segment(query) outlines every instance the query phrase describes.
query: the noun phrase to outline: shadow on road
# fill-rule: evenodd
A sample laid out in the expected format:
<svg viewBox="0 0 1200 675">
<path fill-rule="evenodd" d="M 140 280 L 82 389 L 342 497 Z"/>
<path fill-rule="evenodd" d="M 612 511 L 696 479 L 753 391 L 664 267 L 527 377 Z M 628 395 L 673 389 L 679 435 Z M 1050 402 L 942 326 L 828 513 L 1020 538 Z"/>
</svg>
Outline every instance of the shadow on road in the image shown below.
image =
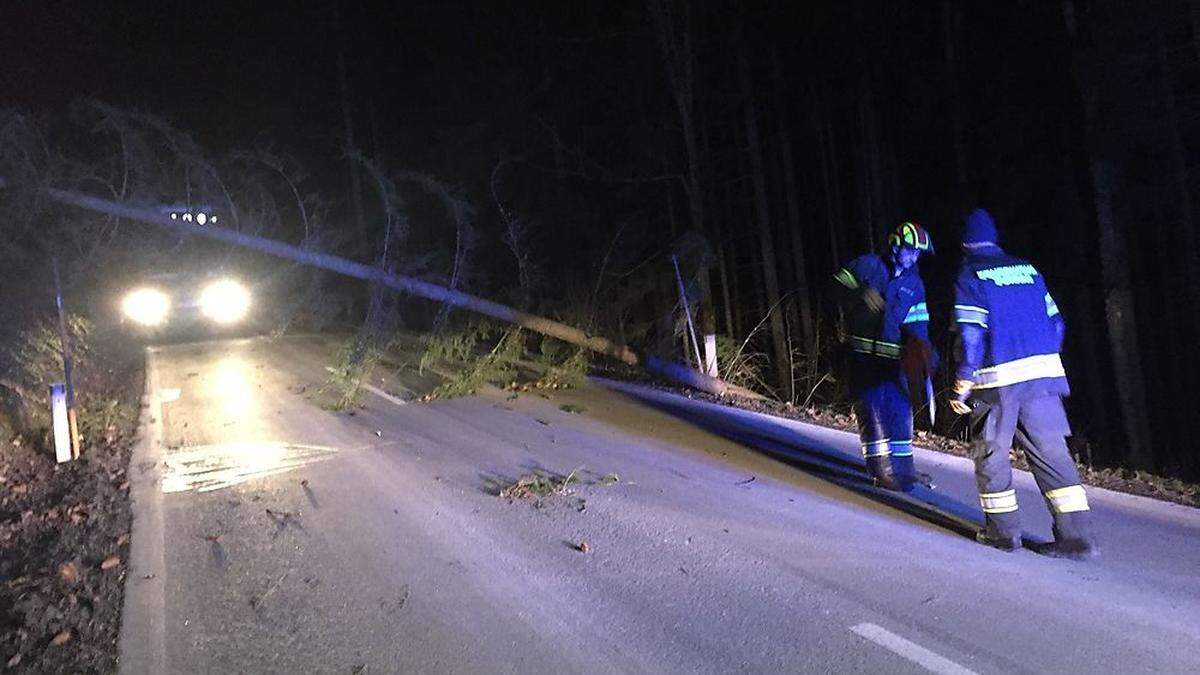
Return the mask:
<svg viewBox="0 0 1200 675">
<path fill-rule="evenodd" d="M 911 494 L 900 494 L 876 488 L 866 473 L 863 462 L 851 460 L 838 450 L 817 440 L 806 438 L 785 426 L 742 411 L 649 392 L 642 394 L 633 389 L 621 387 L 613 389 L 622 395 L 707 431 L 763 453 L 816 477 L 854 492 L 873 501 L 971 539 L 981 527 L 982 512 L 919 485 Z M 1026 545 L 1039 543 L 1031 540 Z"/>
</svg>

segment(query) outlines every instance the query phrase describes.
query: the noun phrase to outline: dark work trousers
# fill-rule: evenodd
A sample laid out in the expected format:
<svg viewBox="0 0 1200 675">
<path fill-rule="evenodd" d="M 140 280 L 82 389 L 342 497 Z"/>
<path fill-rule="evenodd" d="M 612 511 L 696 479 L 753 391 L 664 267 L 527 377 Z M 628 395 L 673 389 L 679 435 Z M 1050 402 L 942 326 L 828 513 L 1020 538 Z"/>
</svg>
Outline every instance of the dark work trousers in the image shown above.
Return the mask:
<svg viewBox="0 0 1200 675">
<path fill-rule="evenodd" d="M 1055 539 L 1090 540 L 1088 507 L 1077 469 L 1070 455 L 1065 438 L 1071 433 L 1060 395 L 1046 393 L 1027 382 L 1012 386 L 978 392 L 972 400 L 972 425 L 976 432 L 972 453 L 976 468 L 976 477 L 988 535 L 997 538 L 1017 538 L 1022 534 L 1009 453 L 1015 437 L 1025 449 L 1032 473 L 1054 517 Z"/>
<path fill-rule="evenodd" d="M 869 473 L 876 478 L 891 473 L 902 481 L 912 481 L 916 475 L 912 450 L 913 412 L 907 389 L 907 383 L 901 371 L 898 360 L 858 354 L 854 354 L 851 360 L 851 392 L 855 399 L 855 410 L 863 454 Z"/>
</svg>

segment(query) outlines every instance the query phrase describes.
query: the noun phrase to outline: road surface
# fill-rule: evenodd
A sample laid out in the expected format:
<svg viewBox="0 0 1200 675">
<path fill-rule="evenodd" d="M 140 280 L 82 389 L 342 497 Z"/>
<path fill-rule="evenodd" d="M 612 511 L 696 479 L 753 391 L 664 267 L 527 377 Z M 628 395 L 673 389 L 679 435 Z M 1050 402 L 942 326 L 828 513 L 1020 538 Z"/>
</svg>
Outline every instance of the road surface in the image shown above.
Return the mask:
<svg viewBox="0 0 1200 675">
<path fill-rule="evenodd" d="M 963 534 L 962 520 L 979 519 L 969 461 L 918 449 L 917 461 L 938 483 L 928 510 L 914 500 L 885 500 L 863 485 L 856 439 L 849 434 L 717 406 L 636 386 L 597 380 L 578 390 L 510 396 L 497 390 L 450 401 L 406 402 L 431 384 L 411 369 L 377 373 L 358 410 L 334 413 L 319 406 L 334 345 L 326 337 L 240 340 L 160 348 L 149 354 L 146 435 L 133 460 L 135 525 L 121 651 L 125 672 L 885 672 L 889 673 L 1200 672 L 1200 511 L 1097 489 L 1089 491 L 1104 555 L 1092 564 L 1053 560 L 1025 551 L 1007 554 L 977 545 Z M 569 494 L 534 500 L 497 497 L 498 490 L 538 471 L 564 477 L 575 471 Z M 1029 541 L 1049 539 L 1049 518 L 1028 474 L 1020 475 L 1019 492 Z"/>
</svg>

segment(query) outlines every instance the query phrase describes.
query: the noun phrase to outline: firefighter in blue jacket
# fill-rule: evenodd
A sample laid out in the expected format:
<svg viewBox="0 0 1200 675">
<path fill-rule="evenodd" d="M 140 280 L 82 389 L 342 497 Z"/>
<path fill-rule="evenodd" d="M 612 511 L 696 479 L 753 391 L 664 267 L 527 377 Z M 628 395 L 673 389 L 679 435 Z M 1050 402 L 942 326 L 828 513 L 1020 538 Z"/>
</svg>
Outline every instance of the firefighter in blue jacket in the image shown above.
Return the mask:
<svg viewBox="0 0 1200 675">
<path fill-rule="evenodd" d="M 909 221 L 896 227 L 888 239 L 890 250 L 886 258 L 875 254 L 863 255 L 851 261 L 834 275 L 835 298 L 843 316 L 848 362 L 850 392 L 855 400 L 855 409 L 866 466 L 876 485 L 889 490 L 909 491 L 918 480 L 912 449 L 913 412 L 901 363 L 902 356 L 911 361 L 911 352 L 915 352 L 927 371 L 932 371 L 935 357 L 928 339 L 928 314 L 924 287 L 916 267 L 920 254 L 933 252 L 932 240 L 923 228 Z"/>
<path fill-rule="evenodd" d="M 981 430 L 973 450 L 980 501 L 985 517 L 985 527 L 977 536 L 978 542 L 1010 552 L 1021 546 L 1021 528 L 1009 454 L 1015 434 L 1026 447 L 1033 475 L 1053 516 L 1055 541 L 1040 548 L 1039 552 L 1059 558 L 1086 559 L 1097 553 L 1090 529 L 1090 514 L 1087 498 L 1064 438 L 1071 433 L 1061 399 L 1070 392 L 1060 355 L 1065 325 L 1040 273 L 1025 260 L 1008 255 L 997 245 L 998 233 L 989 212 L 978 208 L 968 216 L 962 242 L 965 257 L 956 284 L 954 319 L 960 334 L 960 357 L 950 406 L 960 414 L 970 414 L 973 427 Z"/>
</svg>

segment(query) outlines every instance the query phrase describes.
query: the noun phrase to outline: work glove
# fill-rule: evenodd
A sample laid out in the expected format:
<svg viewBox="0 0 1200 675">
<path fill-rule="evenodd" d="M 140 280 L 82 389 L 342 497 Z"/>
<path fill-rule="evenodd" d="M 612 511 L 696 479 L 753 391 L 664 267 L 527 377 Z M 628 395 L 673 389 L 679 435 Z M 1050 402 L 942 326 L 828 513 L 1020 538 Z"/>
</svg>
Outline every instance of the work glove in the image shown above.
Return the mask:
<svg viewBox="0 0 1200 675">
<path fill-rule="evenodd" d="M 958 379 L 954 383 L 952 393 L 948 401 L 950 408 L 956 413 L 960 415 L 965 415 L 971 413 L 971 407 L 966 403 L 969 396 L 974 385 L 971 380 Z"/>
<path fill-rule="evenodd" d="M 865 285 L 860 293 L 860 298 L 870 311 L 874 314 L 878 314 L 882 312 L 885 305 L 885 301 L 881 294 L 875 288 Z"/>
</svg>

